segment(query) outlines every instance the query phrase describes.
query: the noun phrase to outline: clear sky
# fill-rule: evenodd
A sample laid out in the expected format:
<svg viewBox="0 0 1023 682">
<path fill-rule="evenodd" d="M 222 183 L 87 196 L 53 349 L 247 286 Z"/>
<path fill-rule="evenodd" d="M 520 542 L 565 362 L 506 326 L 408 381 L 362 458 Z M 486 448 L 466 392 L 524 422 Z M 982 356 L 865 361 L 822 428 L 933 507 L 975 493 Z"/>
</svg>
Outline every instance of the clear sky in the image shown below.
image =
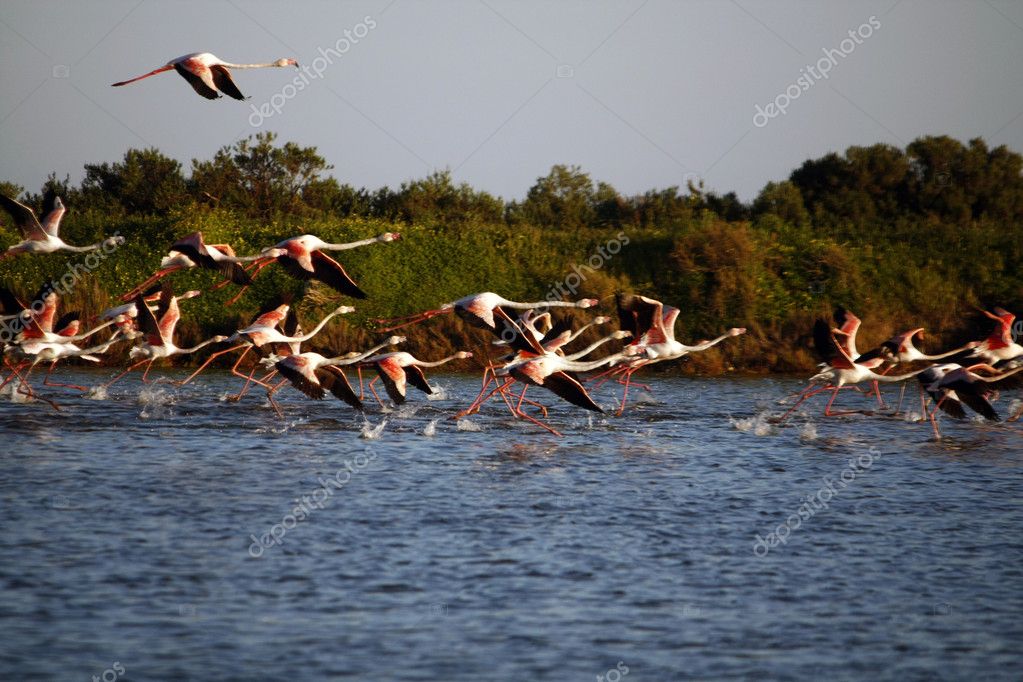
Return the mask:
<svg viewBox="0 0 1023 682">
<path fill-rule="evenodd" d="M 643 0 L 602 1 L 396 0 L 332 2 L 2 0 L 0 9 L 0 177 L 36 191 L 51 170 L 80 181 L 83 164 L 119 160 L 128 148 L 154 146 L 186 165 L 260 129 L 277 132 L 280 140 L 316 146 L 332 165 L 338 180 L 374 189 L 449 168 L 456 179 L 509 199 L 518 198 L 555 163 L 575 164 L 627 194 L 684 183 L 689 176 L 703 178 L 708 188 L 750 199 L 767 181 L 783 179 L 806 158 L 880 141 L 901 146 L 924 134 L 948 134 L 964 141 L 976 136 L 1023 152 L 1023 1 L 901 0 L 831 2 Z M 287 56 L 321 70 L 267 69 L 235 72 L 235 81 L 250 100 L 203 100 L 173 71 L 118 89 L 109 84 L 147 72 L 182 54 L 205 51 L 231 62 L 266 62 Z M 304 73 L 301 89 L 287 85 Z"/>
</svg>

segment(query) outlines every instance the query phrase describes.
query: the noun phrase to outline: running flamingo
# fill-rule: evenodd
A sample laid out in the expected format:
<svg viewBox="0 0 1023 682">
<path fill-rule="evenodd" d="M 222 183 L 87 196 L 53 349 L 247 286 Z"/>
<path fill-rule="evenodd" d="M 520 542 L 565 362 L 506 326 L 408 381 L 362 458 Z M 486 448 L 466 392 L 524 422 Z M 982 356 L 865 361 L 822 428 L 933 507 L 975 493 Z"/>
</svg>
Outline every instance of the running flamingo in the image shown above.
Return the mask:
<svg viewBox="0 0 1023 682">
<path fill-rule="evenodd" d="M 455 360 L 465 359 L 473 357 L 472 352 L 460 351 L 450 356 L 431 362 L 420 360 L 403 350 L 370 357 L 362 361 L 361 366 L 373 366 L 379 375 L 369 383 L 369 388 L 383 408 L 383 403 L 373 386 L 378 377 L 382 381 L 389 396 L 396 405 L 402 405 L 406 399 L 406 387 L 409 382 L 418 389 L 427 394 L 432 394 L 433 390 L 421 368 L 433 368 Z"/>
<path fill-rule="evenodd" d="M 170 286 L 165 284 L 162 291 L 158 309 L 155 316 L 146 303 L 144 298 L 140 293 L 135 300 L 137 321 L 139 329 L 145 336 L 142 344 L 131 349 L 128 355 L 132 358 L 143 358 L 103 385 L 108 387 L 139 366 L 148 363 L 141 381 L 146 382 L 149 371 L 157 359 L 178 355 L 191 354 L 209 345 L 225 341 L 229 337 L 217 335 L 190 348 L 179 348 L 174 342 L 174 332 L 180 317 L 178 302 Z"/>
</svg>

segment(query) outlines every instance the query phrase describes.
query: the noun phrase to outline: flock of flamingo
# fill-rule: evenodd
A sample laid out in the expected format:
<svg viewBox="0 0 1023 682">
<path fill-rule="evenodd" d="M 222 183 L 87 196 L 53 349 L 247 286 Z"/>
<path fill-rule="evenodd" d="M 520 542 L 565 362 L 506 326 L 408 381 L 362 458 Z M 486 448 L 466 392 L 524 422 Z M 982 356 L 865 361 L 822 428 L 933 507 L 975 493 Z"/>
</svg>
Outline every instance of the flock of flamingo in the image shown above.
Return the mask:
<svg viewBox="0 0 1023 682">
<path fill-rule="evenodd" d="M 153 275 L 122 296 L 123 304 L 103 312 L 85 332 L 78 313 L 57 314 L 61 302 L 52 285 L 45 285 L 28 306 L 11 292 L 0 288 L 0 322 L 8 332 L 2 351 L 6 375 L 0 385 L 59 409 L 58 403 L 34 390 L 28 380 L 37 365 L 48 365 L 43 384 L 88 392 L 88 387 L 52 381 L 52 374 L 59 361 L 74 358 L 97 363 L 116 343 L 129 343 L 132 363 L 103 385 L 104 389 L 144 365 L 143 383 L 157 359 L 194 353 L 210 345 L 224 345 L 178 385 L 189 384 L 219 356 L 238 353 L 230 372 L 245 382 L 229 400 L 238 401 L 255 385 L 262 388 L 272 409 L 284 416 L 275 394 L 287 384 L 317 401 L 330 394 L 356 410 L 365 410 L 362 369 L 377 372 L 366 388 L 386 408 L 374 385 L 379 380 L 395 406 L 406 402 L 408 384 L 429 395 L 434 392 L 422 369 L 472 357 L 466 350 L 429 362 L 402 351 L 382 352 L 405 341 L 403 336 L 391 335 L 369 349 L 330 356 L 301 349 L 334 319 L 355 309 L 341 304 L 304 333 L 291 300 L 273 300 L 245 327 L 228 336 L 217 335 L 187 349 L 175 344 L 175 330 L 181 316 L 179 302 L 200 295 L 199 290 L 176 294 L 167 277 L 178 271 L 195 268 L 217 272 L 224 280 L 211 287 L 239 286 L 229 304 L 239 299 L 261 271 L 275 263 L 296 280 L 320 282 L 343 296 L 361 300 L 368 297 L 330 252 L 401 240 L 397 232 L 337 245 L 308 234 L 286 239 L 248 256 L 238 256 L 228 244 L 207 244 L 198 231 L 175 241 Z M 544 388 L 569 404 L 595 412 L 605 412 L 591 394 L 612 378 L 624 387 L 617 415 L 624 411 L 633 374 L 643 368 L 705 350 L 747 330 L 733 327 L 716 338 L 686 345 L 674 338 L 679 309 L 642 295 L 615 295 L 619 328 L 581 349 L 567 350 L 585 329 L 610 322 L 608 317 L 596 316 L 576 330 L 569 318 L 555 319 L 552 308 L 586 309 L 598 306 L 599 300 L 516 302 L 486 291 L 408 317 L 374 320 L 380 333 L 389 333 L 452 312 L 471 326 L 490 333 L 501 355 L 484 363 L 481 389 L 470 405 L 453 416 L 457 419 L 478 412 L 487 400 L 499 395 L 514 417 L 526 420 L 556 435 L 561 434 L 546 422 L 547 406 L 525 396 L 531 386 Z M 804 401 L 821 392 L 832 393 L 823 414 L 831 416 L 863 411 L 833 411 L 840 390 L 851 387 L 872 395 L 885 407 L 878 384 L 918 379 L 921 395 L 921 420 L 929 420 L 939 438 L 936 412 L 964 419 L 966 406 L 988 420 L 1000 419 L 992 404 L 998 389 L 1017 387 L 1023 379 L 1023 348 L 1011 338 L 1014 315 L 999 308 L 985 314 L 997 323 L 990 336 L 938 355 L 925 355 L 913 343 L 924 336 L 921 327 L 899 334 L 867 353 L 858 354 L 855 341 L 861 320 L 846 309 L 835 313 L 837 327 L 818 319 L 813 332 L 821 369 L 780 420 L 786 420 Z M 88 246 L 67 245 L 58 235 L 65 208 L 58 196 L 47 196 L 42 221 L 30 207 L 0 194 L 0 203 L 22 232 L 23 240 L 0 254 L 0 260 L 21 254 L 45 254 L 59 251 L 86 252 L 123 243 L 119 236 Z M 147 74 L 112 85 L 122 86 L 174 69 L 203 97 L 244 99 L 228 69 L 299 66 L 293 58 L 262 64 L 231 64 L 208 53 L 195 53 L 173 60 Z M 601 358 L 588 359 L 601 345 L 628 341 Z M 108 328 L 108 338 L 90 345 L 82 343 Z M 358 392 L 343 368 L 358 372 Z M 917 368 L 901 374 L 889 373 L 908 364 Z M 906 384 L 895 411 L 901 410 Z M 1019 419 L 1022 408 L 1009 418 Z"/>
</svg>

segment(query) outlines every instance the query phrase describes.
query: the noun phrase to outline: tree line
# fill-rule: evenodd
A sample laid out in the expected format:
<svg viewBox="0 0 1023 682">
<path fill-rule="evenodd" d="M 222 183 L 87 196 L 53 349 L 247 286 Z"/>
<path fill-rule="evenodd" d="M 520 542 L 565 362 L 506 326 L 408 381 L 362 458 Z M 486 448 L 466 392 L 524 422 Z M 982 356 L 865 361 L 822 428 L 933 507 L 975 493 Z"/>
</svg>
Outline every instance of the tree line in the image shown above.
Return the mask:
<svg viewBox="0 0 1023 682">
<path fill-rule="evenodd" d="M 249 252 L 294 234 L 312 232 L 333 240 L 398 230 L 407 236 L 404 245 L 346 252 L 346 265 L 377 289 L 355 319 L 341 326 L 332 343 L 355 342 L 370 337 L 369 317 L 401 314 L 487 289 L 512 298 L 543 297 L 608 242 L 627 234 L 628 245 L 596 269 L 587 266 L 577 288 L 579 295 L 609 296 L 625 288 L 657 297 L 684 309 L 678 337 L 692 341 L 731 326 L 746 326 L 752 331 L 743 342 L 694 361 L 698 371 L 802 369 L 813 365 L 807 346 L 812 319 L 841 304 L 866 318 L 864 333 L 879 342 L 902 326 L 927 326 L 939 345 L 975 332 L 964 323 L 977 306 L 1000 305 L 1023 313 L 1023 157 L 1003 146 L 991 148 L 980 138 L 963 143 L 946 136 L 923 136 L 902 149 L 886 144 L 856 147 L 803 162 L 786 180 L 768 183 L 750 203 L 732 193 L 717 194 L 694 182 L 627 196 L 575 166 L 555 165 L 518 200 L 507 200 L 454 181 L 446 170 L 390 188 L 369 189 L 340 182 L 314 147 L 278 143 L 273 133 L 261 133 L 216 151 L 210 160 L 193 160 L 187 175 L 181 163 L 151 148 L 129 150 L 120 161 L 86 165 L 80 184 L 51 175 L 37 193 L 0 181 L 0 191 L 40 208 L 46 192 L 58 192 L 68 207 L 65 234 L 86 239 L 118 229 L 129 243 L 81 294 L 80 307 L 95 308 L 156 268 L 161 251 L 177 237 L 201 228 L 209 241 L 231 242 L 239 252 Z M 224 330 L 243 318 L 276 288 L 294 285 L 271 275 L 235 310 L 226 310 L 215 293 L 192 316 L 194 333 Z M 0 269 L 0 283 L 17 288 L 47 279 L 57 265 L 46 259 L 19 258 Z M 442 323 L 451 345 L 471 342 L 458 326 Z M 2 215 L 2 246 L 18 240 L 12 222 Z M 422 331 L 436 345 L 442 333 Z"/>
</svg>

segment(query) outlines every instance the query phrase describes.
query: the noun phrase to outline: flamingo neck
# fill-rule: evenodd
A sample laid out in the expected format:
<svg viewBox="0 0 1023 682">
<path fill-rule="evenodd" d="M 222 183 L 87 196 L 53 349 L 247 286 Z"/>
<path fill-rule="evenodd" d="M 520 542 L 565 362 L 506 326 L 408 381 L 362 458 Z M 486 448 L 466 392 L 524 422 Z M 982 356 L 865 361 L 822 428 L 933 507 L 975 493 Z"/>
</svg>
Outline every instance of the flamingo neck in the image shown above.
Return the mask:
<svg viewBox="0 0 1023 682">
<path fill-rule="evenodd" d="M 175 348 L 177 354 L 190 354 L 196 352 L 201 349 L 218 341 L 216 338 L 211 338 L 193 347 L 189 348 Z"/>
<path fill-rule="evenodd" d="M 339 314 L 336 310 L 326 315 L 326 316 L 307 334 L 296 337 L 292 337 L 289 342 L 298 342 L 298 343 L 306 341 L 314 337 L 327 323 L 330 319 Z"/>
<path fill-rule="evenodd" d="M 565 360 L 574 361 L 587 355 L 595 350 L 602 345 L 616 338 L 614 335 L 609 335 L 598 340 L 582 350 L 576 352 L 565 356 Z"/>
<path fill-rule="evenodd" d="M 412 363 L 422 368 L 430 368 L 439 366 L 451 361 L 459 358 L 456 354 L 436 361 L 430 362 L 421 361 L 417 360 L 416 362 Z"/>
<path fill-rule="evenodd" d="M 279 65 L 275 63 L 261 63 L 241 64 L 237 64 L 224 62 L 220 62 L 219 65 L 224 67 L 238 69 L 250 69 L 259 68 L 278 67 Z"/>
<path fill-rule="evenodd" d="M 327 360 L 322 364 L 329 365 L 345 365 L 354 364 L 362 361 L 376 353 L 389 345 L 385 342 L 375 346 L 359 355 L 350 358 L 345 356 L 338 356 Z"/>
<path fill-rule="evenodd" d="M 624 353 L 617 353 L 601 359 L 587 362 L 582 362 L 567 360 L 562 360 L 561 364 L 563 369 L 571 371 L 578 371 L 583 372 L 598 368 L 608 364 L 613 363 L 625 357 Z"/>
<path fill-rule="evenodd" d="M 320 247 L 321 250 L 327 250 L 336 251 L 353 249 L 362 246 L 377 243 L 381 240 L 375 237 L 348 243 L 340 244 L 325 244 Z"/>
</svg>

